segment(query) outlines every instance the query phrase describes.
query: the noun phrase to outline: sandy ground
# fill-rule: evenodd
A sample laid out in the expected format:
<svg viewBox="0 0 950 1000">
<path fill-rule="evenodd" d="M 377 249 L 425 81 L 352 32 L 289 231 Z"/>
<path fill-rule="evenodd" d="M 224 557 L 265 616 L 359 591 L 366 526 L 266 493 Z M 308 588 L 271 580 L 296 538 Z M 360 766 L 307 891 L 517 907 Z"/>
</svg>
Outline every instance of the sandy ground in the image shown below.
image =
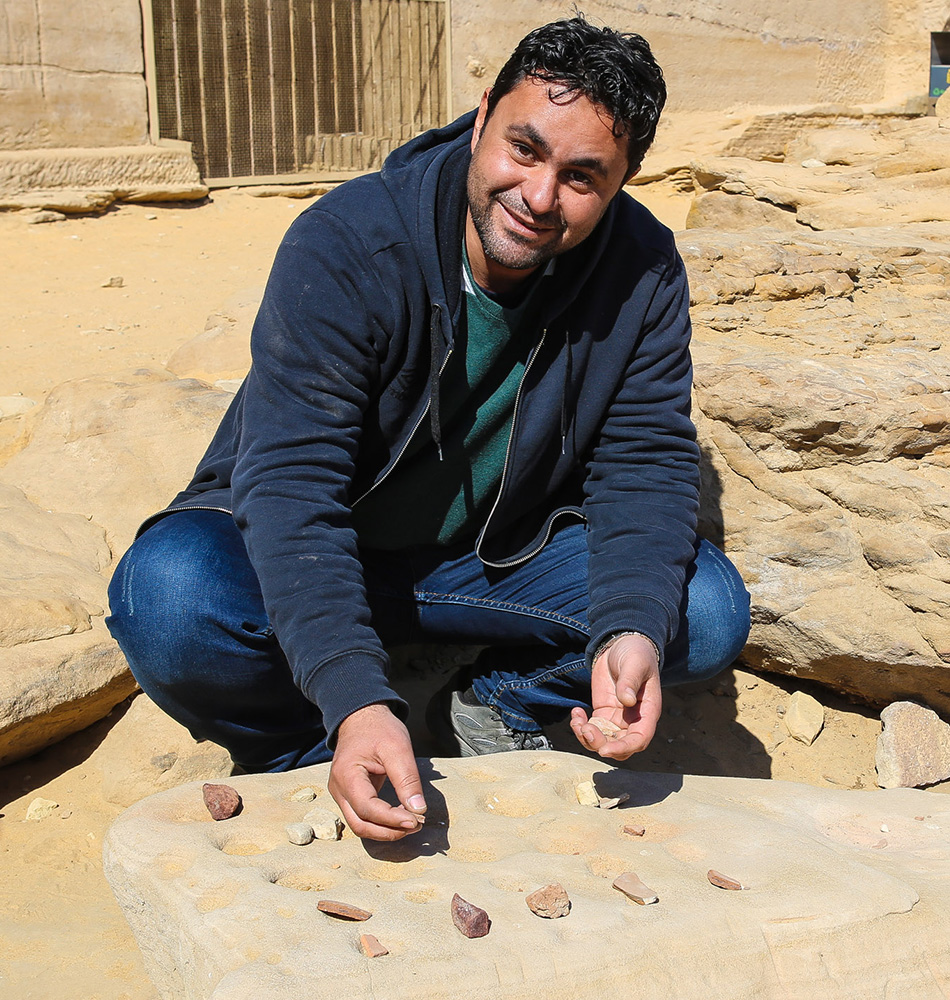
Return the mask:
<svg viewBox="0 0 950 1000">
<path fill-rule="evenodd" d="M 19 393 L 38 401 L 63 379 L 162 364 L 172 351 L 203 328 L 207 315 L 236 291 L 263 282 L 280 236 L 304 202 L 224 191 L 200 206 L 125 206 L 101 216 L 30 226 L 21 215 L 0 215 L 0 397 Z M 128 721 L 125 704 L 95 726 L 30 759 L 0 769 L 0 854 L 5 877 L 0 884 L 0 996 L 29 1000 L 156 1000 L 134 941 L 102 875 L 101 846 L 104 832 L 121 808 L 105 799 L 103 774 L 114 785 L 148 764 L 149 750 Z M 781 717 L 795 681 L 736 670 L 697 690 L 669 693 L 659 733 L 650 749 L 629 765 L 636 769 L 779 778 L 842 788 L 874 787 L 874 744 L 881 726 L 875 714 L 812 688 L 826 707 L 826 727 L 810 748 L 786 736 Z M 667 184 L 637 189 L 637 194 L 672 228 L 681 228 L 690 199 Z M 60 803 L 49 819 L 26 821 L 26 807 L 37 795 Z M 401 670 L 400 686 L 419 705 L 422 683 L 410 660 Z M 558 733 L 562 749 L 571 747 L 568 730 Z M 111 278 L 121 276 L 122 287 L 101 287 Z M 417 731 L 419 751 L 426 750 L 424 731 Z"/>
</svg>

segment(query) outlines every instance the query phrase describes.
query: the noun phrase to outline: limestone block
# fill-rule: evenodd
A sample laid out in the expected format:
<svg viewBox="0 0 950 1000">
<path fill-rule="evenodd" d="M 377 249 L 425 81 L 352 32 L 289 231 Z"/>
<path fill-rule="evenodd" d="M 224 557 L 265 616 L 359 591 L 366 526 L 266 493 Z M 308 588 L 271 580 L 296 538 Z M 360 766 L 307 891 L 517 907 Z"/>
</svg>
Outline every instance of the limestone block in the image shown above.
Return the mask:
<svg viewBox="0 0 950 1000">
<path fill-rule="evenodd" d="M 348 996 L 400 1000 L 443 1000 L 449 982 L 454 1000 L 516 1000 L 532 994 L 594 1000 L 629 988 L 630 969 L 637 969 L 637 996 L 660 1000 L 701 995 L 710 1000 L 773 1000 L 820 995 L 831 1000 L 863 1000 L 899 989 L 907 996 L 934 996 L 950 970 L 950 942 L 943 931 L 950 913 L 945 881 L 950 873 L 950 802 L 919 790 L 837 791 L 775 781 L 634 773 L 574 755 L 531 751 L 485 758 L 420 760 L 429 811 L 422 831 L 394 844 L 363 842 L 349 834 L 340 841 L 289 845 L 284 828 L 307 808 L 288 797 L 301 779 L 325 785 L 329 764 L 285 774 L 234 777 L 245 809 L 225 824 L 210 821 L 197 782 L 135 804 L 115 822 L 104 841 L 104 870 L 141 947 L 150 976 L 163 997 L 272 1000 L 305 996 L 317 1000 L 337 998 L 343 982 Z M 571 899 L 570 913 L 558 920 L 538 920 L 525 908 L 524 896 L 557 880 Z M 491 933 L 470 941 L 452 930 L 451 900 L 457 894 L 490 914 Z M 631 801 L 619 811 L 586 809 L 577 805 L 573 788 L 587 779 L 605 796 L 628 792 Z M 638 906 L 611 886 L 623 872 L 635 872 L 660 898 L 653 906 Z M 325 899 L 371 911 L 372 917 L 357 925 L 326 916 L 317 907 Z M 359 933 L 371 932 L 390 954 L 370 962 L 359 947 Z M 728 872 L 745 890 L 726 893 L 708 882 L 708 870 Z M 623 835 L 624 824 L 636 821 L 647 829 L 642 839 Z M 730 955 L 729 962 L 710 962 L 709 954 Z"/>
<path fill-rule="evenodd" d="M 234 295 L 218 310 L 209 316 L 204 331 L 185 343 L 172 354 L 165 367 L 180 377 L 199 378 L 209 382 L 244 378 L 250 366 L 250 334 L 263 294 L 263 287 L 244 290 Z"/>
<path fill-rule="evenodd" d="M 935 107 L 935 112 L 937 117 L 941 122 L 945 122 L 950 119 L 950 97 L 947 96 L 950 91 L 945 90 L 943 94 L 938 98 Z"/>
<path fill-rule="evenodd" d="M 950 725 L 942 721 L 936 713 L 919 705 L 907 701 L 893 703 L 881 712 L 883 730 L 878 739 L 876 754 L 877 781 L 882 788 L 921 787 L 950 779 Z"/>
<path fill-rule="evenodd" d="M 67 382 L 54 389 L 32 418 L 30 442 L 0 470 L 0 482 L 16 483 L 44 508 L 83 514 L 105 528 L 111 548 L 120 554 L 130 544 L 141 521 L 162 507 L 187 483 L 233 396 L 196 380 L 178 380 L 166 372 L 142 371 L 126 377 L 92 377 Z"/>
<path fill-rule="evenodd" d="M 90 74 L 109 73 L 143 74 L 144 69 L 142 46 L 142 10 L 137 0 L 86 0 L 81 4 L 64 3 L 59 0 L 36 0 L 41 28 L 43 61 L 49 65 Z"/>
<path fill-rule="evenodd" d="M 22 758 L 87 727 L 107 714 L 113 707 L 132 693 L 136 686 L 123 657 L 100 619 L 95 619 L 88 631 L 0 649 L 0 765 Z"/>
<path fill-rule="evenodd" d="M 107 206 L 116 200 L 165 200 L 202 198 L 207 195 L 207 188 L 202 185 L 197 169 L 187 149 L 161 146 L 131 146 L 97 149 L 38 149 L 0 152 L 0 206 L 12 207 L 53 208 L 68 211 L 88 211 Z M 84 208 L 82 198 L 92 199 L 94 203 Z"/>
<path fill-rule="evenodd" d="M 20 66 L 40 63 L 40 44 L 37 26 L 37 6 L 34 0 L 7 0 L 0 16 L 0 65 Z"/>
</svg>

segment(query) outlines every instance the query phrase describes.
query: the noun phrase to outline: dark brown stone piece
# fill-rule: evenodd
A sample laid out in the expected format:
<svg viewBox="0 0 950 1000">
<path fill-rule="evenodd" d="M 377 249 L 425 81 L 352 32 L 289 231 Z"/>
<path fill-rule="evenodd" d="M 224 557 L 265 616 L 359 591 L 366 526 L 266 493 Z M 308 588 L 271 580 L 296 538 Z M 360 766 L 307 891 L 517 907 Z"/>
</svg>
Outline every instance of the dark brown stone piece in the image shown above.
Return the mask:
<svg viewBox="0 0 950 1000">
<path fill-rule="evenodd" d="M 372 912 L 346 903 L 330 900 L 320 900 L 317 905 L 318 910 L 332 916 L 342 919 L 354 921 L 364 921 L 368 919 L 372 916 Z"/>
<path fill-rule="evenodd" d="M 567 892 L 561 884 L 555 883 L 543 887 L 529 894 L 525 900 L 529 908 L 540 917 L 551 919 L 558 918 L 568 915 L 571 905 Z"/>
<path fill-rule="evenodd" d="M 707 874 L 708 881 L 713 885 L 726 890 L 741 890 L 745 888 L 741 883 L 714 870 L 709 870 Z"/>
<path fill-rule="evenodd" d="M 465 900 L 456 893 L 452 897 L 451 908 L 453 922 L 463 935 L 469 938 L 477 938 L 485 936 L 489 933 L 491 922 L 486 911 Z"/>
<path fill-rule="evenodd" d="M 203 787 L 203 799 L 206 806 L 213 819 L 217 821 L 229 819 L 240 810 L 242 803 L 241 797 L 235 789 L 225 784 L 205 783 Z"/>
<path fill-rule="evenodd" d="M 371 958 L 381 957 L 389 954 L 389 951 L 379 941 L 373 934 L 360 934 L 360 945 L 363 952 L 366 957 Z"/>
</svg>

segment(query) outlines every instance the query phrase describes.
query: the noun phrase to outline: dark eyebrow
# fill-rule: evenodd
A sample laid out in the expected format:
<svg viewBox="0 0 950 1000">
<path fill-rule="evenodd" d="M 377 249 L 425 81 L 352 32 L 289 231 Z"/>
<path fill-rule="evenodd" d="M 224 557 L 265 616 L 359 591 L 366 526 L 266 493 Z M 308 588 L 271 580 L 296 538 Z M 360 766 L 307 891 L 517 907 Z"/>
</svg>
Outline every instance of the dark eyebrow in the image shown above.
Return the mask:
<svg viewBox="0 0 950 1000">
<path fill-rule="evenodd" d="M 545 155 L 550 155 L 551 147 L 541 134 L 529 124 L 512 124 L 507 127 L 510 134 L 524 139 L 531 143 Z M 607 177 L 607 169 L 601 161 L 592 157 L 571 160 L 571 166 L 589 170 L 603 178 Z"/>
</svg>

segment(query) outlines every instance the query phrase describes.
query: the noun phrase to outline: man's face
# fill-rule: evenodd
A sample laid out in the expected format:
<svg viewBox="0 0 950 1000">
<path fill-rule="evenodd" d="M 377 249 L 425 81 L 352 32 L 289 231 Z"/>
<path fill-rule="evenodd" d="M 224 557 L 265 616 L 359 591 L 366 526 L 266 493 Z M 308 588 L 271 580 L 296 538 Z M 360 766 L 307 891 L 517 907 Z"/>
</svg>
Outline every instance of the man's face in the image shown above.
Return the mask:
<svg viewBox="0 0 950 1000">
<path fill-rule="evenodd" d="M 483 96 L 475 125 L 468 181 L 469 211 L 466 224 L 466 244 L 473 275 L 480 285 L 498 293 L 510 290 L 540 265 L 580 243 L 592 232 L 629 174 L 627 138 L 614 136 L 608 112 L 581 94 L 550 99 L 549 92 L 558 93 L 558 85 L 528 77 L 501 98 L 486 123 L 487 93 Z"/>
</svg>

